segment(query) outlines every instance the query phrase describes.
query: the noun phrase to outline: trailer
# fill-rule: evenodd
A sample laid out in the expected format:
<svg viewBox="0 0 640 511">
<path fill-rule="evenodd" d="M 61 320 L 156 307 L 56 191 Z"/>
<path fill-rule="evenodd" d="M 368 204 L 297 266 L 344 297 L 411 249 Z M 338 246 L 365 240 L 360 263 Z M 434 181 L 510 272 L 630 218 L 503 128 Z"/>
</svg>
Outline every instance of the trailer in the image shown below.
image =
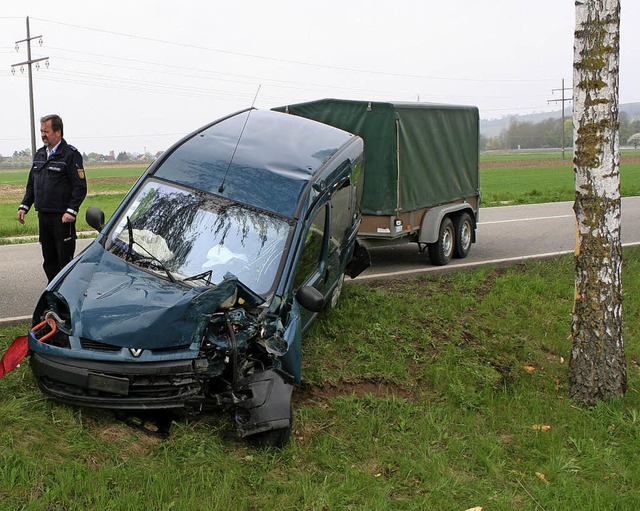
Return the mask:
<svg viewBox="0 0 640 511">
<path fill-rule="evenodd" d="M 475 240 L 480 199 L 479 176 L 479 113 L 477 107 L 426 103 L 360 101 L 333 99 L 323 99 L 273 108 L 279 111 L 319 121 L 360 136 L 365 144 L 365 177 L 361 202 L 362 220 L 358 233 L 359 243 L 368 248 L 411 242 L 417 243 L 420 253 L 427 251 L 431 262 L 436 265 L 446 265 L 452 257 L 466 258 Z"/>
</svg>

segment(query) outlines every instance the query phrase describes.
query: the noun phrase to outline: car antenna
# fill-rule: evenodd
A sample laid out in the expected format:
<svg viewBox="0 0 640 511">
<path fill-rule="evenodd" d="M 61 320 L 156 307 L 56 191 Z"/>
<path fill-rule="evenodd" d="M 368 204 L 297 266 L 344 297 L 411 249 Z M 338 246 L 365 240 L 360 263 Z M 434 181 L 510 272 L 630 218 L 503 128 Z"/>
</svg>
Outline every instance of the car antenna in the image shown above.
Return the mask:
<svg viewBox="0 0 640 511">
<path fill-rule="evenodd" d="M 239 136 L 235 146 L 234 150 L 230 159 L 222 181 L 217 193 L 223 193 L 225 188 L 225 181 L 231 165 L 235 156 L 237 150 L 242 137 L 250 115 L 253 109 L 260 90 L 261 85 L 259 85 L 250 108 Z"/>
</svg>

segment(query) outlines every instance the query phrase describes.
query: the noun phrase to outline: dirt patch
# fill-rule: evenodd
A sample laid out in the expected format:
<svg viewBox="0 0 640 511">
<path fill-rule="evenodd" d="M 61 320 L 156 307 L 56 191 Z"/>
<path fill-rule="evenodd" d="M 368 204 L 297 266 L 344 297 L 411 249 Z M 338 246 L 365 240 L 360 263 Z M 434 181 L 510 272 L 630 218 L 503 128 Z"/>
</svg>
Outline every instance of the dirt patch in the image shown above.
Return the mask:
<svg viewBox="0 0 640 511">
<path fill-rule="evenodd" d="M 89 180 L 90 184 L 127 184 L 127 185 L 135 183 L 138 178 L 134 176 L 128 176 L 118 177 L 114 176 L 112 177 L 101 177 L 103 178 L 90 177 Z"/>
<path fill-rule="evenodd" d="M 336 384 L 320 385 L 303 384 L 294 392 L 293 397 L 294 405 L 300 405 L 325 404 L 329 401 L 335 398 L 353 395 L 360 397 L 367 395 L 371 395 L 381 398 L 403 398 L 409 400 L 414 400 L 414 395 L 410 390 L 396 383 L 382 380 L 377 380 L 351 381 L 344 380 Z"/>
<path fill-rule="evenodd" d="M 0 196 L 3 197 L 8 194 L 11 194 L 24 189 L 24 187 L 17 186 L 13 185 L 4 185 L 0 184 Z"/>
<path fill-rule="evenodd" d="M 499 267 L 494 270 L 488 273 L 485 277 L 484 282 L 477 287 L 476 292 L 476 302 L 481 302 L 489 293 L 492 290 L 494 282 L 505 274 L 508 268 L 506 267 Z M 515 264 L 509 268 L 521 268 L 524 266 L 521 264 Z"/>
<path fill-rule="evenodd" d="M 24 195 L 24 186 L 2 185 L 0 183 L 0 203 L 15 203 L 17 207 Z"/>
<path fill-rule="evenodd" d="M 533 167 L 545 167 L 568 166 L 572 166 L 572 161 L 570 156 L 565 160 L 556 159 L 512 160 L 486 161 L 481 162 L 480 167 L 483 168 L 510 168 Z"/>
<path fill-rule="evenodd" d="M 159 444 L 162 440 L 157 436 L 146 434 L 122 423 L 113 423 L 104 428 L 97 431 L 97 435 L 111 444 L 126 444 L 126 451 L 136 456 L 140 456 L 147 455 L 149 447 Z"/>
<path fill-rule="evenodd" d="M 570 152 L 566 156 L 566 160 L 556 159 L 512 160 L 496 161 L 483 161 L 480 165 L 481 168 L 510 168 L 533 167 L 550 167 L 565 166 L 569 167 L 573 166 L 572 156 Z M 640 164 L 640 155 L 621 155 L 621 164 L 635 165 Z"/>
<path fill-rule="evenodd" d="M 408 388 L 395 383 L 380 379 L 376 380 L 350 381 L 344 380 L 336 384 L 314 385 L 304 383 L 294 391 L 292 400 L 294 408 L 303 405 L 317 407 L 324 410 L 328 410 L 332 399 L 354 395 L 359 397 L 372 396 L 379 398 L 402 398 L 412 402 L 416 402 L 416 394 Z M 332 420 L 322 423 L 310 421 L 302 423 L 294 421 L 294 429 L 293 433 L 299 445 L 306 445 L 321 431 L 331 429 L 334 424 Z"/>
<path fill-rule="evenodd" d="M 120 195 L 124 193 L 122 190 L 115 190 L 111 191 L 107 190 L 93 191 L 91 185 L 101 185 L 126 187 L 130 188 L 138 178 L 134 176 L 128 177 L 105 177 L 101 178 L 89 177 L 88 196 L 99 195 Z M 0 184 L 0 204 L 14 203 L 18 204 L 23 197 L 25 192 L 25 185 L 14 185 Z"/>
</svg>

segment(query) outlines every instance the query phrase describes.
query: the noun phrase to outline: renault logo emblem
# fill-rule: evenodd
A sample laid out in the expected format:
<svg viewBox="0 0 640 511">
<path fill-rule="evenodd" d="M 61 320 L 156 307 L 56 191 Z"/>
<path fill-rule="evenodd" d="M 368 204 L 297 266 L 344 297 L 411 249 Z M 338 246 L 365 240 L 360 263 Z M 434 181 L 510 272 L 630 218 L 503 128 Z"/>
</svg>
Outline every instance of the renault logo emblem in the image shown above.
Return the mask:
<svg viewBox="0 0 640 511">
<path fill-rule="evenodd" d="M 132 356 L 134 357 L 138 357 L 142 354 L 143 350 L 143 349 L 128 348 Z"/>
</svg>

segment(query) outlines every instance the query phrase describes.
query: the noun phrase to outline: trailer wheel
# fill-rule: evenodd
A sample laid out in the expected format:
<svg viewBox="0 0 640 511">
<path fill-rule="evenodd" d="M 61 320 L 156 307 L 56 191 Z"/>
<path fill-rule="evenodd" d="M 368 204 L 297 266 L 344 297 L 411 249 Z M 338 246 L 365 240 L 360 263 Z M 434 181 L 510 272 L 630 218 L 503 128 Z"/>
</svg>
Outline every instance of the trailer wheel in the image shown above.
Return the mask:
<svg viewBox="0 0 640 511">
<path fill-rule="evenodd" d="M 449 217 L 445 217 L 442 221 L 439 231 L 439 236 L 437 242 L 428 245 L 428 250 L 429 258 L 432 264 L 440 266 L 446 265 L 451 259 L 453 255 L 455 243 L 455 231 L 453 223 Z"/>
<path fill-rule="evenodd" d="M 465 258 L 469 253 L 471 249 L 473 234 L 473 225 L 471 217 L 468 213 L 464 212 L 456 218 L 454 223 L 455 231 L 455 236 L 454 257 L 459 258 Z"/>
</svg>

